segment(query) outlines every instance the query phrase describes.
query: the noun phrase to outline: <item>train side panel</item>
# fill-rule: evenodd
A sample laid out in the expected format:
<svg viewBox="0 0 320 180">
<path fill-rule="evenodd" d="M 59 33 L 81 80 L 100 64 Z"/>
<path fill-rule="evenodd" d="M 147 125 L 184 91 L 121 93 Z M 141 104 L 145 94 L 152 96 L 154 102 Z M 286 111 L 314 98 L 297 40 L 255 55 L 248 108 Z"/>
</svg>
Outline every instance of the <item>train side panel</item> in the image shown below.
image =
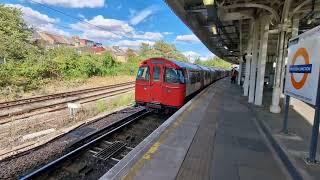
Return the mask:
<svg viewBox="0 0 320 180">
<path fill-rule="evenodd" d="M 162 94 L 163 95 L 162 102 L 163 105 L 173 107 L 179 107 L 183 106 L 185 100 L 186 92 L 186 85 L 184 84 L 171 84 L 165 83 L 164 86 Z"/>
</svg>

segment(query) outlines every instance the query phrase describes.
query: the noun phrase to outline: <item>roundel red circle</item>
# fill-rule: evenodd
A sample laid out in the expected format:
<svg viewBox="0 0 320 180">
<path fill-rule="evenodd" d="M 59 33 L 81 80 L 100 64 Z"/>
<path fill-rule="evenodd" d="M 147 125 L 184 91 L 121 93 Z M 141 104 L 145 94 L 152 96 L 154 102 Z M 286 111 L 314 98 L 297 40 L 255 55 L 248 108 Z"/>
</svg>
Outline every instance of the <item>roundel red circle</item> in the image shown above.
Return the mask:
<svg viewBox="0 0 320 180">
<path fill-rule="evenodd" d="M 292 62 L 292 65 L 294 65 L 298 57 L 301 56 L 303 57 L 305 65 L 306 64 L 310 64 L 310 61 L 308 53 L 306 49 L 304 48 L 299 48 L 294 55 Z M 301 89 L 304 85 L 307 79 L 308 75 L 308 73 L 304 73 L 302 79 L 300 81 L 296 81 L 294 76 L 292 72 L 291 75 L 291 80 L 292 84 L 295 89 Z"/>
</svg>

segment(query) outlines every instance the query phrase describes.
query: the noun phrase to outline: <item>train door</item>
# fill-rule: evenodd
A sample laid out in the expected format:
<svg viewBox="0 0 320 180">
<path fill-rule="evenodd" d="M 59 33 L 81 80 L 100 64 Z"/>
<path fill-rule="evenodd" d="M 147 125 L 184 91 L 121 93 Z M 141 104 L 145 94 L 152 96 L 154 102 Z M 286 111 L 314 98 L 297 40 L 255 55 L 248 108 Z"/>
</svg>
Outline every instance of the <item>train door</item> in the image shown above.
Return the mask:
<svg viewBox="0 0 320 180">
<path fill-rule="evenodd" d="M 160 104 L 161 101 L 162 103 L 162 96 L 163 78 L 163 65 L 161 64 L 154 64 L 152 68 L 152 75 L 150 88 L 151 92 L 150 90 L 151 103 L 152 102 L 156 104 Z"/>
<path fill-rule="evenodd" d="M 150 102 L 150 90 L 151 92 L 150 85 L 150 67 L 148 66 L 141 66 L 138 71 L 137 78 L 136 77 L 135 92 L 135 98 L 137 102 Z"/>
</svg>

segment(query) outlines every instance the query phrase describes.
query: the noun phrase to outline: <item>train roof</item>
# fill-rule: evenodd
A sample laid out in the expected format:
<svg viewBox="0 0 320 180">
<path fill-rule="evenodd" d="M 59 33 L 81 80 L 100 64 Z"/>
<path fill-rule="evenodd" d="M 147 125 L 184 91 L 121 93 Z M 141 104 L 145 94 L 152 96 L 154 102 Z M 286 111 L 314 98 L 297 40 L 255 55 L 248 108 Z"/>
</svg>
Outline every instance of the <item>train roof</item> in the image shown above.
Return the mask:
<svg viewBox="0 0 320 180">
<path fill-rule="evenodd" d="M 185 62 L 173 59 L 170 60 L 168 59 L 156 57 L 155 58 L 151 58 L 144 61 L 145 62 L 154 60 L 167 61 L 171 62 L 172 63 L 181 68 L 187 69 L 190 70 L 207 71 L 226 71 L 220 68 L 214 67 L 208 67 L 195 64 Z"/>
<path fill-rule="evenodd" d="M 171 61 L 177 65 L 182 68 L 184 68 L 192 70 L 201 70 L 203 69 L 199 66 L 195 64 L 188 63 L 176 60 L 169 60 Z"/>
<path fill-rule="evenodd" d="M 199 65 L 203 70 L 207 71 L 211 71 L 211 69 L 210 68 L 205 66 L 201 66 Z"/>
</svg>

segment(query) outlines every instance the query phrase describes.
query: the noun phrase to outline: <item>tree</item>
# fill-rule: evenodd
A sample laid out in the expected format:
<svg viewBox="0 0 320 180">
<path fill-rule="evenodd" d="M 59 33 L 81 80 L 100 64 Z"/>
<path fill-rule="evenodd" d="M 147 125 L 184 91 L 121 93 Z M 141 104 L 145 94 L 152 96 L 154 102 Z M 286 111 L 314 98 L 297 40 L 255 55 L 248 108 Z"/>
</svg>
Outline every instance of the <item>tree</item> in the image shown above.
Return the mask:
<svg viewBox="0 0 320 180">
<path fill-rule="evenodd" d="M 200 65 L 202 63 L 200 59 L 201 58 L 197 58 L 196 60 L 195 58 L 194 64 L 199 64 Z"/>
<path fill-rule="evenodd" d="M 142 43 L 140 47 L 140 54 L 146 54 L 150 49 L 150 48 L 149 44 L 143 43 Z"/>
<path fill-rule="evenodd" d="M 157 57 L 161 57 L 170 59 L 174 59 L 186 62 L 188 62 L 187 58 L 180 52 L 177 49 L 173 44 L 170 44 L 163 41 L 158 41 L 152 46 L 143 43 L 140 48 L 140 55 L 145 58 Z"/>
<path fill-rule="evenodd" d="M 129 57 L 136 56 L 137 55 L 133 49 L 128 48 L 126 51 L 126 55 Z"/>
<path fill-rule="evenodd" d="M 209 67 L 217 67 L 225 69 L 227 69 L 231 68 L 231 63 L 225 61 L 215 56 L 215 57 L 212 58 L 207 60 L 208 61 L 197 61 L 196 59 L 195 63 L 201 65 Z"/>
<path fill-rule="evenodd" d="M 34 46 L 31 42 L 32 29 L 28 27 L 22 18 L 22 14 L 20 10 L 16 8 L 12 7 L 8 7 L 0 4 L 0 22 L 1 26 L 0 27 L 0 58 L 5 58 L 9 60 L 22 60 L 28 56 L 34 55 L 37 50 L 36 46 Z"/>
</svg>

